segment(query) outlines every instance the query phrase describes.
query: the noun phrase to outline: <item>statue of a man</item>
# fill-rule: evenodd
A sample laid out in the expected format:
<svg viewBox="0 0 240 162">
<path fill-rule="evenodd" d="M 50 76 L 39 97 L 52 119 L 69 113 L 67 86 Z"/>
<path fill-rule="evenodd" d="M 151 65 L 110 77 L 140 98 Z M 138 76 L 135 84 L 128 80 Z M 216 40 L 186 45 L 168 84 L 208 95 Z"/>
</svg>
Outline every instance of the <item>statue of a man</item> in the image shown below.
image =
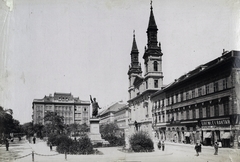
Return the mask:
<svg viewBox="0 0 240 162">
<path fill-rule="evenodd" d="M 93 98 L 93 100 L 90 94 L 90 98 L 92 105 L 92 117 L 97 117 L 98 113 L 98 109 L 102 109 L 99 107 L 97 100 L 96 102 L 96 98 Z"/>
</svg>

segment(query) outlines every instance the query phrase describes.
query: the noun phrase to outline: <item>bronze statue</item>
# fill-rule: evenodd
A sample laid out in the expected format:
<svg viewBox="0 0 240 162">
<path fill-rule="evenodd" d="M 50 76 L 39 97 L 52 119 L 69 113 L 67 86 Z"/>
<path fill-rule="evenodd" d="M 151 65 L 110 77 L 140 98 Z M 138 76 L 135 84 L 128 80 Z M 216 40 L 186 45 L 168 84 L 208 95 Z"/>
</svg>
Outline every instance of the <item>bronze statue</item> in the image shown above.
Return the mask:
<svg viewBox="0 0 240 162">
<path fill-rule="evenodd" d="M 102 109 L 99 107 L 97 100 L 96 102 L 96 98 L 93 98 L 93 100 L 90 94 L 90 98 L 92 105 L 92 117 L 97 117 L 98 113 L 98 109 Z"/>
</svg>

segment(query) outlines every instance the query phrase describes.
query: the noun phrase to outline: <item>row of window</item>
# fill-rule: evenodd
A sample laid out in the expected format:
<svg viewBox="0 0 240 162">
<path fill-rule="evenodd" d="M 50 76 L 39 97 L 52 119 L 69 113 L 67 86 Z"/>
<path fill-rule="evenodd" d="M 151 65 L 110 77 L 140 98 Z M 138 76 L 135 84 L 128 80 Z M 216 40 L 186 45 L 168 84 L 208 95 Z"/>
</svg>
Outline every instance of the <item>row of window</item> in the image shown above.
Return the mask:
<svg viewBox="0 0 240 162">
<path fill-rule="evenodd" d="M 205 107 L 195 108 L 188 110 L 190 109 L 185 109 L 187 110 L 172 113 L 168 113 L 166 114 L 167 116 L 166 121 L 178 120 L 182 120 L 195 119 L 201 118 L 216 117 L 230 114 L 229 101 L 225 101 L 221 104 L 215 104 L 212 106 L 209 105 Z M 165 116 L 164 114 L 156 113 L 155 114 L 155 122 L 165 122 Z"/>
<path fill-rule="evenodd" d="M 159 100 L 160 101 L 155 101 L 153 105 L 153 109 L 159 108 L 165 106 L 165 100 L 166 102 L 166 106 L 169 105 L 180 102 L 191 99 L 212 93 L 222 90 L 223 90 L 227 89 L 228 85 L 227 84 L 227 78 L 224 78 L 224 79 L 217 81 L 216 82 L 205 85 L 198 88 L 193 89 L 186 92 L 177 93 L 174 95 L 165 99 Z"/>
</svg>

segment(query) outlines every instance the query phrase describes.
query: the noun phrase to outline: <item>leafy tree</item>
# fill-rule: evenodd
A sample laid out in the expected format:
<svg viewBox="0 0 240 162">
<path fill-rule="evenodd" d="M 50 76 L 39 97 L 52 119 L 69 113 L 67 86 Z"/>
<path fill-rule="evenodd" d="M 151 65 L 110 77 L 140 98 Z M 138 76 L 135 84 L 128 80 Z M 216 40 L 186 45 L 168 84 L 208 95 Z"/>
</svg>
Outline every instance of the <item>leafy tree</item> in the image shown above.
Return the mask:
<svg viewBox="0 0 240 162">
<path fill-rule="evenodd" d="M 27 122 L 29 123 L 24 123 L 22 126 L 22 128 L 27 137 L 33 136 L 34 134 L 34 130 L 33 123 L 31 122 Z"/>
<path fill-rule="evenodd" d="M 119 129 L 118 125 L 115 123 L 108 123 L 106 124 L 100 125 L 100 132 L 102 136 L 103 139 L 107 140 L 110 144 L 110 145 L 115 146 L 125 145 L 123 144 L 125 143 L 124 136 L 122 135 L 117 135 L 117 132 Z"/>
<path fill-rule="evenodd" d="M 3 110 L 5 109 L 1 106 L 0 107 L 0 134 L 2 135 L 4 134 L 8 136 L 11 133 L 17 133 L 22 130 L 21 129 L 21 128 L 18 120 L 15 120 L 12 116 L 13 111 L 10 109 Z"/>
<path fill-rule="evenodd" d="M 104 124 L 100 125 L 100 132 L 103 138 L 110 135 L 116 135 L 116 131 L 119 129 L 117 124 L 115 123 L 106 123 L 108 124 Z"/>
<path fill-rule="evenodd" d="M 54 133 L 61 134 L 59 133 L 63 132 L 64 128 L 64 117 L 62 116 L 57 115 L 57 113 L 55 112 L 46 112 L 45 117 L 44 115 L 44 120 L 46 124 L 45 125 L 47 126 L 45 126 L 47 133 L 56 132 Z"/>
<path fill-rule="evenodd" d="M 73 124 L 67 125 L 65 125 L 65 129 L 66 129 L 68 135 L 70 135 L 70 134 L 74 136 L 78 136 L 86 134 L 88 131 L 89 133 L 89 127 L 86 123 L 79 125 L 81 124 L 74 123 Z"/>
</svg>

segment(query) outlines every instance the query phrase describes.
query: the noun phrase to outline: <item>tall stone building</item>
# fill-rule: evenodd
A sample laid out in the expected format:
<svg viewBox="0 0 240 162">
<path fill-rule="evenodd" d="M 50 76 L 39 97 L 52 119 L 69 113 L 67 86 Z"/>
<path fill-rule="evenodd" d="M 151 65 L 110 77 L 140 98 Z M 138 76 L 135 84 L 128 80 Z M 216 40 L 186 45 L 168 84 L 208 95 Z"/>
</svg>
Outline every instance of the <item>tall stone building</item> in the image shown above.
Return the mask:
<svg viewBox="0 0 240 162">
<path fill-rule="evenodd" d="M 73 124 L 71 123 L 85 124 L 83 123 L 89 124 L 90 112 L 90 101 L 84 101 L 79 99 L 79 97 L 75 97 L 70 93 L 54 93 L 54 95 L 45 96 L 43 99 L 34 99 L 32 105 L 33 113 L 32 117 L 34 125 L 35 124 L 44 124 L 45 123 L 44 118 L 45 113 L 49 111 L 52 112 L 56 112 L 59 116 L 63 116 L 64 118 L 64 124 Z"/>
<path fill-rule="evenodd" d="M 162 61 L 162 57 L 161 46 L 157 39 L 158 29 L 155 20 L 153 12 L 153 8 L 151 5 L 150 10 L 150 14 L 148 26 L 147 31 L 147 45 L 143 55 L 145 71 L 143 75 L 141 65 L 139 61 L 139 53 L 136 41 L 135 34 L 134 32 L 133 38 L 132 49 L 130 54 L 131 56 L 131 63 L 128 70 L 129 84 L 128 93 L 129 91 L 129 101 L 128 99 L 129 107 L 129 129 L 125 132 L 127 136 L 130 135 L 139 130 L 145 131 L 149 132 L 149 135 L 152 136 L 152 116 L 150 99 L 150 95 L 159 90 L 163 85 Z"/>
<path fill-rule="evenodd" d="M 151 101 L 153 105 L 152 113 L 153 117 L 153 126 L 159 139 L 179 143 L 192 144 L 201 142 L 205 145 L 213 145 L 216 140 L 223 147 L 232 147 L 236 148 L 240 146 L 240 65 L 240 51 L 231 51 L 229 52 L 225 52 L 219 57 L 205 64 L 199 66 L 195 69 L 177 79 L 162 90 L 160 90 L 151 96 Z"/>
</svg>

